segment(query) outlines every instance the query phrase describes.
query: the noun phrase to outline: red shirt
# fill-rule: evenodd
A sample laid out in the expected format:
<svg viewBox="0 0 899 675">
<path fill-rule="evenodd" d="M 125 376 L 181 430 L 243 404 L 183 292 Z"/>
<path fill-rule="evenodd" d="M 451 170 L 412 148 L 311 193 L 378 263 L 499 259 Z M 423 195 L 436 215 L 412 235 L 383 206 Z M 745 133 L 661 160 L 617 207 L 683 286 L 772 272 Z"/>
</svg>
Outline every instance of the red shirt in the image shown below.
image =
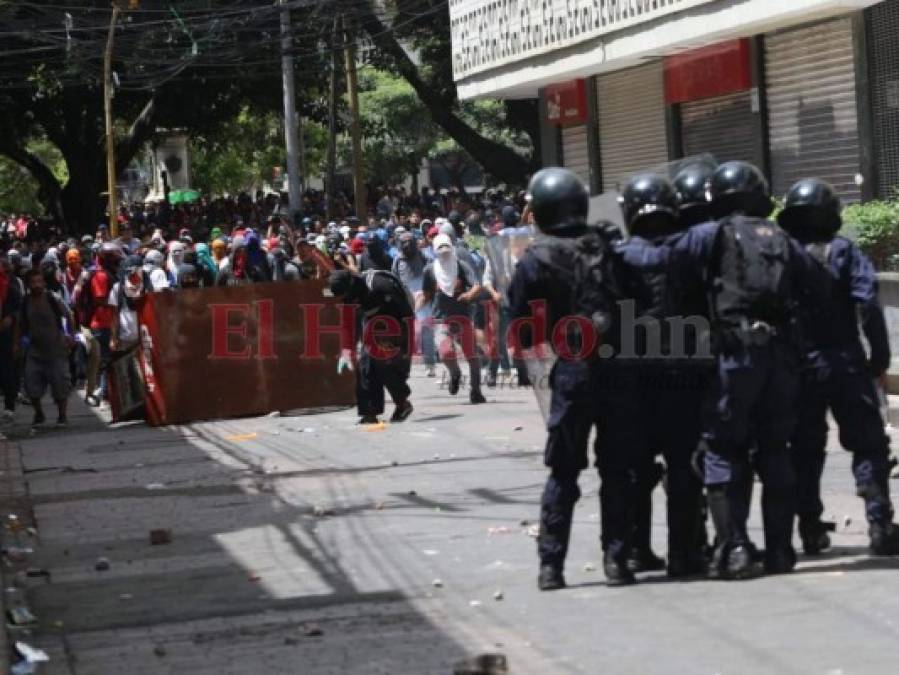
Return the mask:
<svg viewBox="0 0 899 675">
<path fill-rule="evenodd" d="M 90 284 L 90 290 L 93 302 L 93 313 L 90 324 L 90 329 L 111 329 L 112 323 L 114 316 L 114 308 L 108 304 L 109 296 L 112 289 L 113 282 L 109 275 L 105 270 L 99 269 L 93 274 Z"/>
</svg>

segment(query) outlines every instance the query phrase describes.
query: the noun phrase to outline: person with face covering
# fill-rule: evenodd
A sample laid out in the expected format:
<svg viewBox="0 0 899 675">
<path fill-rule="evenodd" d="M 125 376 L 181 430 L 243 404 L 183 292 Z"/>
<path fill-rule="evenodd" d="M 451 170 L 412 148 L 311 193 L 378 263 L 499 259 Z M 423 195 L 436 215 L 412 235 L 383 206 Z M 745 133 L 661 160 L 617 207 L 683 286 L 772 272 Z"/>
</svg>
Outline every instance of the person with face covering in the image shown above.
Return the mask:
<svg viewBox="0 0 899 675">
<path fill-rule="evenodd" d="M 200 273 L 195 265 L 187 262 L 178 265 L 177 274 L 177 284 L 179 288 L 184 289 L 199 288 L 203 285 Z"/>
<path fill-rule="evenodd" d="M 168 249 L 168 258 L 166 262 L 166 270 L 169 276 L 170 284 L 175 285 L 177 277 L 177 268 L 184 260 L 185 245 L 181 242 L 177 241 L 169 242 Z"/>
<path fill-rule="evenodd" d="M 266 252 L 262 248 L 260 239 L 257 233 L 253 230 L 248 230 L 245 237 L 247 258 L 247 267 L 250 273 L 251 279 L 256 283 L 258 283 L 272 280 L 272 264 Z"/>
<path fill-rule="evenodd" d="M 72 299 L 75 287 L 84 272 L 83 267 L 82 258 L 79 250 L 75 248 L 70 248 L 66 254 L 66 268 L 63 282 L 66 287 L 70 299 Z"/>
<path fill-rule="evenodd" d="M 359 269 L 361 273 L 367 270 L 376 270 L 389 271 L 392 267 L 393 262 L 388 253 L 385 241 L 380 237 L 376 235 L 369 235 L 365 250 L 362 254 L 359 263 Z"/>
<path fill-rule="evenodd" d="M 256 282 L 253 275 L 253 270 L 248 263 L 248 257 L 247 246 L 241 238 L 235 240 L 232 252 L 219 271 L 216 281 L 216 286 L 234 286 L 243 285 Z"/>
<path fill-rule="evenodd" d="M 228 246 L 224 239 L 220 238 L 216 238 L 212 242 L 211 246 L 212 258 L 217 267 L 216 271 L 218 271 L 227 259 L 228 255 Z"/>
<path fill-rule="evenodd" d="M 458 362 L 458 349 L 462 351 L 469 364 L 470 382 L 470 400 L 473 405 L 486 402 L 480 388 L 480 360 L 478 356 L 474 327 L 471 318 L 470 303 L 478 297 L 480 289 L 477 273 L 468 265 L 457 258 L 455 249 L 449 237 L 441 234 L 434 238 L 435 260 L 424 269 L 422 295 L 418 306 L 430 303 L 435 324 L 435 340 L 438 352 L 450 375 L 448 391 L 452 396 L 458 393 L 462 377 Z"/>
<path fill-rule="evenodd" d="M 110 296 L 110 304 L 115 308 L 115 316 L 112 326 L 110 347 L 113 352 L 122 352 L 127 351 L 136 345 L 139 339 L 137 308 L 140 301 L 150 289 L 150 279 L 143 269 L 142 262 L 139 256 L 131 255 L 122 264 L 118 279 Z"/>
<path fill-rule="evenodd" d="M 384 388 L 388 391 L 396 406 L 390 422 L 402 422 L 412 413 L 413 407 L 409 399 L 411 391 L 407 383 L 411 365 L 411 356 L 409 340 L 409 321 L 413 314 L 413 308 L 407 292 L 398 278 L 389 272 L 372 270 L 358 274 L 343 269 L 330 273 L 329 284 L 331 292 L 345 304 L 356 306 L 361 331 L 357 331 L 350 342 L 355 346 L 361 336 L 368 336 L 376 332 L 367 330 L 370 321 L 383 328 L 382 317 L 396 322 L 399 327 L 398 336 L 373 338 L 371 344 L 363 344 L 359 359 L 356 383 L 357 407 L 361 424 L 376 424 L 385 407 Z M 353 349 L 343 349 L 338 365 L 338 375 L 345 367 L 351 369 Z"/>
<path fill-rule="evenodd" d="M 196 245 L 195 250 L 197 261 L 197 265 L 201 275 L 204 287 L 210 287 L 214 285 L 218 270 L 218 266 L 211 256 L 209 248 L 205 243 L 200 243 Z"/>
<path fill-rule="evenodd" d="M 394 260 L 392 271 L 402 282 L 411 293 L 420 307 L 416 310 L 416 328 L 420 342 L 427 374 L 430 378 L 435 375 L 436 356 L 434 341 L 433 324 L 430 305 L 418 300 L 423 296 L 422 287 L 424 276 L 424 270 L 427 265 L 427 261 L 419 248 L 414 236 L 411 232 L 405 232 L 399 236 L 399 247 L 400 255 Z"/>
<path fill-rule="evenodd" d="M 144 271 L 149 275 L 150 285 L 149 290 L 156 292 L 170 288 L 170 281 L 163 267 L 164 261 L 164 257 L 162 253 L 156 250 L 151 250 L 146 253 L 144 264 Z"/>
</svg>

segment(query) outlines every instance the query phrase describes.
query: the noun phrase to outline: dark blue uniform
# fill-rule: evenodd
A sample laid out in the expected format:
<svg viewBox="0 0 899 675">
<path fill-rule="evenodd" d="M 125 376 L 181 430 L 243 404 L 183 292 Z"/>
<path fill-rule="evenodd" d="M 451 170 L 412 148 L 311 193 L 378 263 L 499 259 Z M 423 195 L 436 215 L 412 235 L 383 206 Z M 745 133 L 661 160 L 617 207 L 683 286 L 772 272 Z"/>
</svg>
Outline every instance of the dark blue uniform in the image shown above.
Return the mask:
<svg viewBox="0 0 899 675">
<path fill-rule="evenodd" d="M 885 433 L 873 379 L 886 371 L 890 362 L 888 336 L 883 313 L 879 303 L 876 273 L 871 263 L 852 242 L 842 237 L 835 237 L 831 242 L 807 245 L 807 250 L 823 263 L 832 279 L 832 299 L 823 313 L 803 313 L 804 331 L 808 348 L 803 365 L 799 423 L 792 442 L 794 461 L 797 472 L 800 528 L 819 523 L 823 510 L 820 493 L 820 479 L 823 471 L 828 427 L 825 414 L 830 409 L 838 425 L 841 445 L 853 454 L 852 466 L 858 493 L 865 501 L 867 520 L 874 525 L 889 525 L 893 517 L 888 485 L 889 440 Z M 859 337 L 859 318 L 870 348 L 870 360 L 866 355 Z"/>
<path fill-rule="evenodd" d="M 547 422 L 548 435 L 544 460 L 551 471 L 541 498 L 541 519 L 538 549 L 541 564 L 561 568 L 567 552 L 574 506 L 581 494 L 577 483 L 579 473 L 588 466 L 588 440 L 594 425 L 603 442 L 595 447 L 601 483 L 600 493 L 603 551 L 622 564 L 628 556 L 632 529 L 631 508 L 634 497 L 634 449 L 637 445 L 639 424 L 637 402 L 633 389 L 625 385 L 613 360 L 590 361 L 582 359 L 558 359 L 549 375 L 552 394 L 550 411 Z M 517 267 L 508 292 L 509 307 L 513 320 L 532 316 L 531 300 L 544 300 L 547 308 L 547 335 L 533 335 L 527 330 L 521 332 L 522 347 L 526 348 L 548 340 L 559 320 L 574 313 L 572 296 L 574 262 L 563 252 L 550 264 L 535 252 L 536 243 L 523 256 Z M 586 228 L 580 226 L 558 231 L 561 237 L 575 238 L 583 234 Z M 571 350 L 576 353 L 577 345 L 572 343 Z"/>
<path fill-rule="evenodd" d="M 616 248 L 624 264 L 623 292 L 633 302 L 633 310 L 627 309 L 623 313 L 636 318 L 633 332 L 621 339 L 632 339 L 634 361 L 626 366 L 636 374 L 642 424 L 637 425 L 642 437 L 640 447 L 633 449 L 640 461 L 637 473 L 637 500 L 635 504 L 635 549 L 650 551 L 652 495 L 658 476 L 654 457 L 659 454 L 664 455 L 667 471 L 667 516 L 669 531 L 669 564 L 676 570 L 698 570 L 704 533 L 700 532 L 702 484 L 692 467 L 691 460 L 700 440 L 700 409 L 714 364 L 707 346 L 706 297 L 701 290 L 681 289 L 670 275 L 667 259 L 659 259 L 656 254 L 660 247 L 651 241 L 638 236 L 632 236 Z M 623 334 L 631 329 L 623 324 Z M 676 317 L 685 319 L 681 324 Z"/>
<path fill-rule="evenodd" d="M 704 402 L 703 423 L 706 445 L 704 472 L 710 500 L 721 498 L 726 505 L 726 522 L 715 524 L 729 539 L 722 544 L 731 547 L 750 547 L 746 526 L 749 513 L 746 485 L 751 485 L 753 467 L 749 453 L 755 448 L 754 465 L 764 485 L 762 504 L 767 556 L 783 553 L 792 556 L 792 524 L 795 511 L 796 482 L 788 445 L 795 429 L 799 384 L 800 349 L 794 323 L 795 310 L 789 310 L 775 319 L 768 316 L 755 316 L 737 302 L 725 314 L 715 309 L 710 313 L 718 369 Z M 687 277 L 692 273 L 708 294 L 710 307 L 714 309 L 732 289 L 720 275 L 722 260 L 722 223 L 707 223 L 692 227 L 673 244 L 672 255 L 677 272 Z M 807 292 L 820 292 L 820 276 L 816 275 L 814 263 L 794 240 L 788 240 L 784 275 L 791 297 L 780 299 L 794 306 L 805 301 L 817 305 L 823 302 L 823 298 L 805 297 Z M 764 231 L 770 236 L 779 230 L 774 224 L 761 219 L 736 216 L 744 224 Z"/>
</svg>

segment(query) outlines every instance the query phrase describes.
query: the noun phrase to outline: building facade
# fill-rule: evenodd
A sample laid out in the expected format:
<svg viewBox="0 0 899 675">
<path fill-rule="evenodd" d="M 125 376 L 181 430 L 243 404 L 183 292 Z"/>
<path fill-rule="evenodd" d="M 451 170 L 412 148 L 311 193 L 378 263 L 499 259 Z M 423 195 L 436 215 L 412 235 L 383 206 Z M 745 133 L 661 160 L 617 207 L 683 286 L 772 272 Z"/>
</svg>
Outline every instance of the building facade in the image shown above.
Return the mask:
<svg viewBox="0 0 899 675">
<path fill-rule="evenodd" d="M 846 201 L 898 196 L 899 190 L 899 0 L 496 0 L 450 0 L 454 73 L 460 97 L 540 98 L 544 165 L 564 164 L 581 175 L 595 193 L 617 188 L 630 174 L 696 155 L 709 154 L 719 161 L 744 158 L 763 168 L 780 196 L 797 179 L 812 175 L 827 178 Z"/>
</svg>

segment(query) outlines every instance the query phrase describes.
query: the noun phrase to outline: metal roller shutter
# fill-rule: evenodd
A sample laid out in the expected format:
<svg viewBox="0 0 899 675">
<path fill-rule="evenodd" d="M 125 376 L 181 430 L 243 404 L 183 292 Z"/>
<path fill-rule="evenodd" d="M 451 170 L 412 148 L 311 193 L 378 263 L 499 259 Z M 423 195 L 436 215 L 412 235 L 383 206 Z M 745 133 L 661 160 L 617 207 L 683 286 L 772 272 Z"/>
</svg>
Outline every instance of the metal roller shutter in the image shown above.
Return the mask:
<svg viewBox="0 0 899 675">
<path fill-rule="evenodd" d="M 590 182 L 590 165 L 587 130 L 586 125 L 564 127 L 562 131 L 562 154 L 563 166 L 569 169 L 581 177 L 588 186 Z"/>
<path fill-rule="evenodd" d="M 853 37 L 851 19 L 845 18 L 770 35 L 765 37 L 766 69 L 773 189 L 776 195 L 783 195 L 795 181 L 808 176 L 820 177 L 832 183 L 840 196 L 849 201 L 859 201 L 861 192 L 854 179 L 860 170 L 860 151 L 857 124 L 857 109 Z"/>
<path fill-rule="evenodd" d="M 662 62 L 658 62 L 599 76 L 597 82 L 598 117 L 603 188 L 607 190 L 614 189 L 635 172 L 652 169 L 668 161 L 668 156 Z"/>
<path fill-rule="evenodd" d="M 878 173 L 878 197 L 883 198 L 895 198 L 899 189 L 899 0 L 890 0 L 869 8 L 866 13 L 869 52 L 871 56 L 869 76 L 873 116 L 874 148 Z"/>
<path fill-rule="evenodd" d="M 760 166 L 762 162 L 762 141 L 760 115 L 752 111 L 751 91 L 743 91 L 722 96 L 684 103 L 680 106 L 681 130 L 684 155 L 688 157 L 705 153 L 711 153 L 719 163 L 731 160 L 744 160 Z"/>
</svg>

